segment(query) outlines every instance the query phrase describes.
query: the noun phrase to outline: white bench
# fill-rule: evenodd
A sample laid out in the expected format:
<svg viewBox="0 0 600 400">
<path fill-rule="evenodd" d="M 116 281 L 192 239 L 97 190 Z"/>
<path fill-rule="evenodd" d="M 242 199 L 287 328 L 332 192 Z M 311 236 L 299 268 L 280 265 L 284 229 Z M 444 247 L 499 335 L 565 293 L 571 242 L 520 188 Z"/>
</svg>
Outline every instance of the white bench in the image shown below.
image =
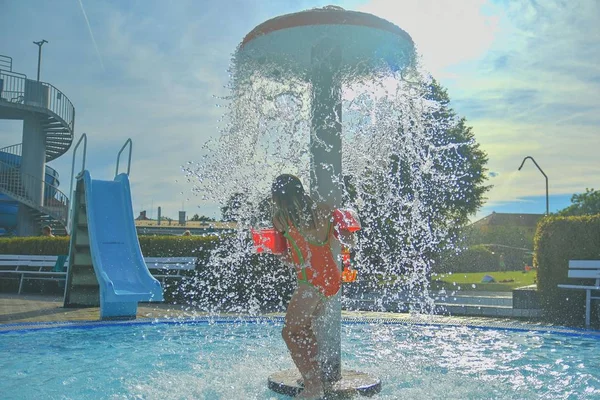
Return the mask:
<svg viewBox="0 0 600 400">
<path fill-rule="evenodd" d="M 592 291 L 600 291 L 600 260 L 570 260 L 569 263 L 568 277 L 572 278 L 595 279 L 595 285 L 583 285 L 563 284 L 559 284 L 558 287 L 564 289 L 586 290 L 586 312 L 585 321 L 586 327 L 590 327 L 590 320 L 591 300 L 600 299 L 600 295 L 593 296 Z"/>
<path fill-rule="evenodd" d="M 61 269 L 59 272 L 55 268 L 58 256 L 16 255 L 0 255 L 0 278 L 14 278 L 19 280 L 19 286 L 18 293 L 22 293 L 23 282 L 26 280 L 53 280 L 57 281 L 65 279 L 67 273 Z M 144 259 L 149 270 L 154 277 L 160 280 L 164 283 L 166 279 L 181 279 L 186 276 L 185 272 L 195 270 L 196 257 L 145 257 Z M 66 258 L 64 268 L 68 263 L 68 258 Z"/>
<path fill-rule="evenodd" d="M 18 293 L 20 294 L 22 290 L 23 282 L 28 279 L 45 280 L 65 280 L 66 272 L 53 270 L 57 262 L 58 256 L 20 255 L 0 255 L 0 276 L 18 279 L 19 283 Z"/>
<path fill-rule="evenodd" d="M 186 272 L 195 270 L 196 264 L 196 257 L 145 257 L 144 259 L 148 269 L 153 276 L 163 282 L 168 278 L 173 279 L 181 279 L 186 276 Z"/>
</svg>

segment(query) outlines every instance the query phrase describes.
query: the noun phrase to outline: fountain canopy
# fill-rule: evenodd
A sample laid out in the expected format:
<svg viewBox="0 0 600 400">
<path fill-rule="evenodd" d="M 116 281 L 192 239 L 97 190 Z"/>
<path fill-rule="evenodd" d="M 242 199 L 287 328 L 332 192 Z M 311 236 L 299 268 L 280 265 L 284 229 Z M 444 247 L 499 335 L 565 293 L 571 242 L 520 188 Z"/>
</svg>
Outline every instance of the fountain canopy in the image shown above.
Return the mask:
<svg viewBox="0 0 600 400">
<path fill-rule="evenodd" d="M 236 56 L 236 63 L 239 69 L 244 70 L 249 69 L 271 78 L 278 78 L 284 71 L 297 77 L 309 80 L 313 48 L 324 40 L 341 51 L 340 74 L 355 77 L 369 75 L 380 69 L 396 71 L 412 64 L 415 58 L 415 51 L 412 39 L 405 31 L 388 21 L 370 14 L 345 10 L 339 7 L 330 6 L 320 9 L 313 9 L 285 15 L 271 19 L 259 25 L 246 35 L 239 47 Z"/>
</svg>

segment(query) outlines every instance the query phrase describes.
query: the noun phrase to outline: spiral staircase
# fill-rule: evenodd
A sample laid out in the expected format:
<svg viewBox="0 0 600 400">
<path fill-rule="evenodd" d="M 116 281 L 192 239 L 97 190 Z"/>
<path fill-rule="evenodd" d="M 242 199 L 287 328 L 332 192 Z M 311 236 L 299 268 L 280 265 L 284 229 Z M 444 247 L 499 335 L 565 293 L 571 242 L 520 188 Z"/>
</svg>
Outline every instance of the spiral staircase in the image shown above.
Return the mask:
<svg viewBox="0 0 600 400">
<path fill-rule="evenodd" d="M 67 233 L 69 198 L 58 189 L 57 173 L 45 164 L 59 157 L 68 151 L 73 141 L 74 131 L 75 110 L 69 99 L 51 84 L 28 79 L 25 75 L 12 71 L 12 61 L 10 57 L 0 55 L 0 119 L 25 120 L 24 118 L 35 119 L 44 135 L 45 145 L 44 173 L 41 178 L 23 172 L 23 144 L 17 144 L 0 148 L 0 193 L 19 203 L 19 209 L 29 213 L 29 220 L 38 225 L 37 233 L 45 225 L 51 225 L 56 234 Z"/>
</svg>

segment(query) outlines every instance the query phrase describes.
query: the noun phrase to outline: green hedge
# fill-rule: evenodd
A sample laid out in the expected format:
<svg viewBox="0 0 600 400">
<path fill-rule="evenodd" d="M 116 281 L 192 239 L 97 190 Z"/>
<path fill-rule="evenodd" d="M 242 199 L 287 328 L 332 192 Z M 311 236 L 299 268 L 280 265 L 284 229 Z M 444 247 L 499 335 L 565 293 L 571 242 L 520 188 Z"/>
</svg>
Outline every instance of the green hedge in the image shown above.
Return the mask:
<svg viewBox="0 0 600 400">
<path fill-rule="evenodd" d="M 69 237 L 22 237 L 0 238 L 0 254 L 33 255 L 61 255 L 68 254 L 69 242 Z"/>
<path fill-rule="evenodd" d="M 576 259 L 600 259 L 600 215 L 593 216 L 571 217 L 546 217 L 539 223 L 534 242 L 535 255 L 534 264 L 538 269 L 538 291 L 540 295 L 541 305 L 547 318 L 553 322 L 572 325 L 579 325 L 583 323 L 585 310 L 584 297 L 584 291 L 559 289 L 557 285 L 562 283 L 571 284 L 594 284 L 591 280 L 568 278 L 568 261 Z"/>
<path fill-rule="evenodd" d="M 207 252 L 214 248 L 219 242 L 219 236 L 139 236 L 139 240 L 142 253 L 145 257 L 188 257 L 195 256 L 201 260 L 207 258 Z"/>
<path fill-rule="evenodd" d="M 142 253 L 145 257 L 185 257 L 196 256 L 201 259 L 205 257 L 205 252 L 215 247 L 220 239 L 216 236 L 140 236 L 139 240 Z M 69 242 L 69 237 L 52 237 L 52 238 L 40 236 L 41 237 L 24 237 L 0 238 L 0 254 L 41 255 L 57 255 L 68 254 Z"/>
<path fill-rule="evenodd" d="M 533 266 L 533 252 L 524 249 L 507 247 L 500 245 L 491 244 L 486 246 L 491 251 L 498 257 L 502 254 L 505 264 L 505 268 L 501 268 L 498 270 L 515 271 L 524 270 L 525 265 Z"/>
<path fill-rule="evenodd" d="M 224 265 L 201 264 L 192 279 L 186 279 L 172 296 L 180 302 L 192 305 L 204 311 L 215 312 L 248 312 L 258 314 L 263 312 L 284 311 L 295 287 L 295 277 L 288 268 L 272 255 L 254 255 L 245 255 L 244 260 Z"/>
<path fill-rule="evenodd" d="M 475 245 L 464 250 L 457 254 L 448 255 L 441 260 L 441 262 L 435 264 L 433 269 L 436 273 L 459 272 L 477 272 L 481 271 L 485 272 L 497 270 L 499 261 L 496 255 L 484 245 Z"/>
<path fill-rule="evenodd" d="M 239 237 L 226 237 L 208 261 L 199 263 L 192 279 L 185 280 L 180 288 L 176 297 L 204 311 L 217 312 L 243 312 L 258 313 L 268 311 L 284 311 L 295 287 L 295 276 L 288 266 L 284 265 L 277 257 L 269 254 L 254 254 L 249 248 L 249 238 Z"/>
<path fill-rule="evenodd" d="M 188 304 L 204 310 L 223 312 L 281 311 L 285 309 L 295 286 L 295 275 L 274 256 L 253 254 L 249 246 L 249 238 L 241 236 L 140 236 L 139 240 L 143 255 L 147 257 L 189 257 L 194 255 L 197 259 L 196 268 L 188 279 L 180 281 L 166 281 L 165 288 L 165 301 Z M 68 253 L 69 237 L 48 238 L 40 236 L 24 238 L 0 238 L 0 254 L 47 255 L 59 255 Z"/>
</svg>

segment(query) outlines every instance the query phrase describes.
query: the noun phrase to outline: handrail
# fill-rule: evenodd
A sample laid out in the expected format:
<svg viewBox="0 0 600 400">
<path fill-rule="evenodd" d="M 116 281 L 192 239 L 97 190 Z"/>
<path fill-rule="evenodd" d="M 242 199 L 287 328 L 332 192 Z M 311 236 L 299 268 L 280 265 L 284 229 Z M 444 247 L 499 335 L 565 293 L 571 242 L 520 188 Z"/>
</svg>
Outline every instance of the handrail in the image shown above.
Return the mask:
<svg viewBox="0 0 600 400">
<path fill-rule="evenodd" d="M 87 150 L 87 137 L 86 133 L 83 133 L 75 146 L 73 150 L 73 155 L 71 172 L 70 179 L 70 185 L 69 194 L 73 196 L 73 190 L 74 170 L 76 153 L 78 148 L 82 141 L 84 142 L 82 162 L 82 168 L 80 173 L 85 170 L 85 165 Z M 70 222 L 70 220 L 67 220 L 67 226 Z"/>
<path fill-rule="evenodd" d="M 128 144 L 130 145 L 129 150 L 129 154 L 127 171 L 127 175 L 131 174 L 130 173 L 130 169 L 132 154 L 132 142 L 131 138 L 129 138 L 122 147 L 118 154 L 116 167 L 115 178 L 118 174 L 119 168 L 119 163 L 121 154 L 127 145 Z"/>
<path fill-rule="evenodd" d="M 11 155 L 16 156 L 11 162 L 4 160 L 0 160 L 7 164 L 20 169 L 20 158 L 22 155 L 22 143 L 16 144 L 0 148 L 0 153 L 6 153 Z M 45 166 L 46 170 L 46 175 L 50 175 L 55 178 L 59 177 L 58 171 L 52 167 L 46 164 Z"/>
<path fill-rule="evenodd" d="M 66 226 L 67 222 L 69 206 L 69 200 L 67 196 L 56 187 L 38 178 L 23 172 L 19 169 L 0 161 L 0 191 L 12 197 L 16 200 L 26 204 L 42 213 L 47 214 L 58 220 Z M 39 193 L 39 184 L 43 184 L 43 199 L 35 199 L 29 193 Z"/>
<path fill-rule="evenodd" d="M 0 77 L 3 81 L 2 89 L 0 92 L 0 98 L 12 103 L 23 104 L 48 109 L 58 116 L 73 133 L 74 125 L 74 118 L 75 112 L 74 107 L 70 100 L 59 90 L 51 84 L 28 79 L 25 75 L 10 71 L 0 70 Z"/>
<path fill-rule="evenodd" d="M 21 151 L 22 143 L 19 143 L 7 146 L 0 148 L 0 152 L 4 152 L 16 155 L 21 155 Z M 12 148 L 16 149 L 13 152 Z"/>
<path fill-rule="evenodd" d="M 8 67 L 9 71 L 12 71 L 12 57 L 3 55 L 0 55 L 0 67 L 4 67 L 4 66 Z"/>
<path fill-rule="evenodd" d="M 24 74 L 12 71 L 12 68 L 11 70 L 7 70 L 0 68 L 0 72 L 3 72 L 12 75 L 18 75 L 16 76 L 21 77 L 27 79 L 27 78 L 26 74 Z"/>
<path fill-rule="evenodd" d="M 22 144 L 20 143 L 0 148 L 0 153 L 4 153 L 8 155 L 14 157 L 2 157 L 5 159 L 0 159 L 2 161 L 6 164 L 16 167 L 20 167 L 20 160 L 22 153 Z"/>
</svg>

